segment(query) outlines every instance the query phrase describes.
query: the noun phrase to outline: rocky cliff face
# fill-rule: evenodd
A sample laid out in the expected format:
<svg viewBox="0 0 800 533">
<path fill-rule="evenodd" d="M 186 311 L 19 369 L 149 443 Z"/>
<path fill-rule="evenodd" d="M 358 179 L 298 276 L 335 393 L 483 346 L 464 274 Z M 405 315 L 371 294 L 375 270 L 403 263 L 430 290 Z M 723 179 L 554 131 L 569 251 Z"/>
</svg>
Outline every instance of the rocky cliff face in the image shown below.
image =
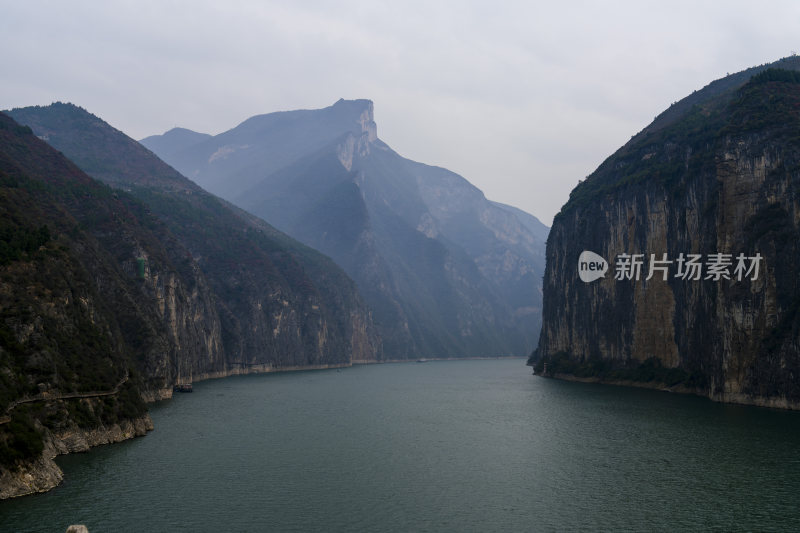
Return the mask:
<svg viewBox="0 0 800 533">
<path fill-rule="evenodd" d="M 544 245 L 549 229 L 532 215 L 506 205 L 488 201 L 482 192 L 462 177 L 445 169 L 408 161 L 410 172 L 414 175 L 427 211 L 420 216 L 417 229 L 429 237 L 439 237 L 456 244 L 472 259 L 485 280 L 489 280 L 494 290 L 509 309 L 511 330 L 538 329 L 541 319 L 541 277 L 545 267 Z M 536 343 L 535 337 L 529 342 Z"/>
<path fill-rule="evenodd" d="M 140 418 L 125 419 L 116 423 L 86 429 L 74 426 L 57 431 L 45 430 L 43 453 L 32 461 L 21 464 L 17 469 L 0 469 L 0 500 L 15 497 L 47 491 L 60 484 L 63 479 L 63 473 L 54 460 L 56 456 L 70 453 L 85 452 L 92 447 L 119 442 L 144 435 L 154 427 L 148 414 Z"/>
<path fill-rule="evenodd" d="M 143 401 L 171 396 L 173 384 L 242 373 L 349 365 L 352 360 L 375 360 L 380 346 L 370 319 L 351 280 L 327 258 L 297 243 L 267 224 L 198 188 L 129 138 L 77 107 L 62 105 L 28 109 L 28 116 L 48 125 L 42 135 L 51 141 L 66 140 L 64 147 L 119 190 L 95 181 L 25 127 L 0 113 L 0 496 L 7 497 L 42 489 L 59 480 L 51 455 L 75 450 L 73 434 L 86 434 L 88 446 L 139 434 L 147 412 Z"/>
<path fill-rule="evenodd" d="M 169 350 L 148 364 L 148 376 L 167 374 L 167 395 L 172 383 L 247 372 L 311 366 L 346 365 L 352 360 L 375 360 L 381 348 L 370 318 L 351 280 L 329 259 L 303 247 L 264 222 L 211 195 L 170 168 L 141 145 L 83 109 L 65 103 L 55 105 L 12 110 L 11 115 L 33 128 L 34 132 L 75 161 L 86 173 L 134 195 L 164 224 L 164 232 L 171 240 L 167 249 L 174 265 L 181 265 L 177 272 L 153 273 L 145 256 L 142 278 L 158 305 L 159 314 L 170 332 Z M 188 290 L 181 286 L 181 278 L 203 278 Z M 361 119 L 368 130 L 368 116 Z"/>
<path fill-rule="evenodd" d="M 797 274 L 800 270 L 800 136 L 800 85 L 794 72 L 768 69 L 748 82 L 723 91 L 691 96 L 695 104 L 677 117 L 658 120 L 621 149 L 573 191 L 569 201 L 556 218 L 548 240 L 544 295 L 544 315 L 540 344 L 530 361 L 540 373 L 677 388 L 693 391 L 723 401 L 800 408 L 800 288 Z M 579 259 L 584 251 L 592 251 L 608 261 L 608 273 L 593 281 L 581 281 Z M 697 254 L 699 276 L 690 269 L 689 254 Z M 626 265 L 642 259 L 638 279 Z M 797 60 L 785 60 L 777 66 L 798 68 Z M 591 268 L 585 260 L 584 273 Z"/>
<path fill-rule="evenodd" d="M 186 342 L 193 335 L 178 323 L 184 318 L 180 306 L 203 308 L 207 284 L 197 271 L 180 276 L 164 247 L 172 243 L 159 240 L 156 221 L 131 200 L 94 181 L 30 132 L 0 113 L 0 494 L 5 497 L 40 489 L 59 479 L 51 459 L 64 432 L 93 431 L 97 438 L 146 416 L 142 392 L 161 388 L 174 377 L 172 366 L 161 362 L 176 352 L 174 344 Z"/>
</svg>

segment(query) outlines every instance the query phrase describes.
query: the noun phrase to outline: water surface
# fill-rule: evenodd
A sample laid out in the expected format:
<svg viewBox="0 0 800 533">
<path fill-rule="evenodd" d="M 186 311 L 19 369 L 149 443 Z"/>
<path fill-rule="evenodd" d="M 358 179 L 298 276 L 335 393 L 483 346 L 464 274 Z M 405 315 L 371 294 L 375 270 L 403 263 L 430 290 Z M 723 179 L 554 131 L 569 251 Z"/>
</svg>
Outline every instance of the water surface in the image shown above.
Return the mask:
<svg viewBox="0 0 800 533">
<path fill-rule="evenodd" d="M 59 459 L 66 481 L 50 493 L 0 502 L 0 532 L 64 531 L 69 523 L 86 523 L 91 533 L 139 531 L 393 531 L 708 530 L 800 530 L 800 413 L 718 404 L 699 398 L 648 390 L 555 381 L 532 376 L 522 360 L 411 363 L 362 366 L 347 369 L 236 377 L 195 384 L 195 393 L 178 395 L 151 408 L 156 430 L 146 437 Z"/>
</svg>

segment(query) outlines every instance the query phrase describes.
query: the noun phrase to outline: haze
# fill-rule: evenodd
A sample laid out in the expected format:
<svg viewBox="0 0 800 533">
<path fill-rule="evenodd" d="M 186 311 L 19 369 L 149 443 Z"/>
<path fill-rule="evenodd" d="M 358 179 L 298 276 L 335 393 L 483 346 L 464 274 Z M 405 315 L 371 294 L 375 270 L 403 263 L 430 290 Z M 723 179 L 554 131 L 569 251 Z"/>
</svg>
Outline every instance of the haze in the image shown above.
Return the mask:
<svg viewBox="0 0 800 533">
<path fill-rule="evenodd" d="M 380 137 L 405 157 L 455 170 L 483 190 L 490 199 L 521 207 L 549 225 L 575 184 L 673 102 L 723 75 L 784 57 L 800 48 L 797 32 L 800 4 L 788 1 L 760 5 L 753 2 L 500 2 L 249 2 L 1 2 L 0 27 L 3 81 L 0 85 L 0 109 L 61 101 L 79 104 L 136 139 L 180 126 L 215 135 L 253 115 L 280 110 L 326 107 L 340 98 L 372 98 Z"/>
</svg>

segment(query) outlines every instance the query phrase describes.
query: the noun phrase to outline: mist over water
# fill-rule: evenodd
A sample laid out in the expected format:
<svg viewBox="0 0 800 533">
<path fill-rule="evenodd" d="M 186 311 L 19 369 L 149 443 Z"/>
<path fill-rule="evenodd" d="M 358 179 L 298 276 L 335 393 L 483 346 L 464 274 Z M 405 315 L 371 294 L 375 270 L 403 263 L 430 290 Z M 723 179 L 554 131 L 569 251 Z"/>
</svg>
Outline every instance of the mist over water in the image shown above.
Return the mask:
<svg viewBox="0 0 800 533">
<path fill-rule="evenodd" d="M 648 390 L 555 381 L 532 376 L 523 359 L 358 366 L 349 369 L 238 377 L 195 384 L 195 393 L 178 395 L 151 408 L 156 430 L 144 438 L 58 459 L 65 472 L 65 483 L 49 493 L 0 503 L 0 531 L 62 531 L 71 523 L 85 523 L 91 531 L 445 531 L 577 530 L 800 529 L 800 413 L 718 404 L 699 398 Z"/>
</svg>

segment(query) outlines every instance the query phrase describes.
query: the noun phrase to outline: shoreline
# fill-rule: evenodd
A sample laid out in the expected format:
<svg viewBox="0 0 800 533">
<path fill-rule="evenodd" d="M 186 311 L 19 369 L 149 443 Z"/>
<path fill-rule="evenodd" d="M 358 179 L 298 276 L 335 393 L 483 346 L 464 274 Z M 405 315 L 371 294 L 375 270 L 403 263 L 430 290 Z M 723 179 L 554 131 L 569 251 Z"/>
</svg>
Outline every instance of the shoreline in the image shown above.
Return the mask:
<svg viewBox="0 0 800 533">
<path fill-rule="evenodd" d="M 434 357 L 411 359 L 397 359 L 371 360 L 353 360 L 351 366 L 377 364 L 412 363 L 423 362 L 446 361 L 475 360 L 491 360 L 526 359 L 526 356 L 512 356 L 506 355 L 504 356 L 481 356 L 459 357 Z"/>
<path fill-rule="evenodd" d="M 717 403 L 758 407 L 763 408 L 796 411 L 800 411 L 800 403 L 794 403 L 785 398 L 775 398 L 753 397 L 741 393 L 715 394 L 706 394 L 699 390 L 686 387 L 682 385 L 668 386 L 662 383 L 646 382 L 639 382 L 627 380 L 606 380 L 596 377 L 580 377 L 569 374 L 542 375 L 534 373 L 533 375 L 547 379 L 553 379 L 571 382 L 590 383 L 602 385 L 650 389 L 663 392 L 697 396 Z"/>
<path fill-rule="evenodd" d="M 21 466 L 17 471 L 0 470 L 0 501 L 49 491 L 58 486 L 64 480 L 64 474 L 55 461 L 56 456 L 74 453 L 85 453 L 96 447 L 120 442 L 145 435 L 155 428 L 148 412 L 142 417 L 124 421 L 108 426 L 104 426 L 88 429 L 82 429 L 75 426 L 57 433 L 47 430 L 44 437 L 44 448 L 42 454 L 34 460 Z"/>
<path fill-rule="evenodd" d="M 415 363 L 442 361 L 481 360 L 503 360 L 514 359 L 525 360 L 527 356 L 471 356 L 469 357 L 437 357 L 410 359 L 357 360 L 346 363 L 314 365 L 274 367 L 266 364 L 244 366 L 226 371 L 219 371 L 200 374 L 198 378 L 193 378 L 190 383 L 197 383 L 209 380 L 222 379 L 234 376 L 258 374 L 323 370 L 349 368 L 354 366 L 380 364 Z M 174 390 L 170 387 L 165 389 L 158 389 L 143 392 L 144 401 L 149 404 L 172 398 Z"/>
<path fill-rule="evenodd" d="M 96 447 L 120 442 L 138 437 L 144 436 L 155 428 L 148 412 L 144 417 L 131 420 L 126 420 L 112 426 L 103 426 L 86 430 L 75 427 L 57 434 L 48 431 L 45 435 L 45 446 L 41 456 L 30 462 L 23 465 L 16 471 L 0 470 L 0 501 L 49 491 L 57 487 L 64 479 L 63 472 L 55 461 L 56 456 L 74 453 L 85 453 Z M 274 367 L 270 365 L 241 366 L 224 371 L 204 373 L 190 381 L 194 383 L 242 375 L 339 369 L 360 365 L 428 362 L 437 361 L 514 359 L 525 359 L 524 356 L 478 356 L 472 357 L 421 358 L 417 359 L 392 359 L 375 361 L 367 360 L 354 360 L 347 363 L 314 365 Z M 174 389 L 170 388 L 142 391 L 142 398 L 148 405 L 172 398 Z M 47 398 L 44 400 L 57 400 L 58 398 Z"/>
<path fill-rule="evenodd" d="M 256 374 L 261 374 L 287 372 L 294 372 L 310 370 L 324 370 L 351 367 L 352 363 L 339 363 L 335 364 L 308 365 L 302 366 L 299 365 L 276 367 L 267 364 L 263 364 L 242 366 L 224 371 L 219 371 L 203 373 L 197 377 L 193 377 L 190 383 L 198 383 L 203 381 L 228 378 L 229 377 Z M 173 398 L 173 389 L 171 385 L 169 388 L 143 391 L 142 396 L 145 403 L 150 404 Z"/>
</svg>

